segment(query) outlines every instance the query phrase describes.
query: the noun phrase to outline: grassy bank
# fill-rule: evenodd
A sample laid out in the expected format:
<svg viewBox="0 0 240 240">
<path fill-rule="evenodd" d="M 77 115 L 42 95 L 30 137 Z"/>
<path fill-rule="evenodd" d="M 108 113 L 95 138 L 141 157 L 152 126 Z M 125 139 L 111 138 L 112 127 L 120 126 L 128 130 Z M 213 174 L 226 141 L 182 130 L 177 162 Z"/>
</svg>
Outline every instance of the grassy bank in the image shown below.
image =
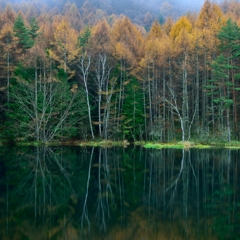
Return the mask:
<svg viewBox="0 0 240 240">
<path fill-rule="evenodd" d="M 187 141 L 183 142 L 181 141 L 179 142 L 161 143 L 157 142 L 153 143 L 154 142 L 136 142 L 136 145 L 143 146 L 141 147 L 147 148 L 160 149 L 165 148 L 184 149 L 195 148 L 200 149 L 219 148 L 239 149 L 240 149 L 240 143 L 239 141 L 223 142 L 215 142 L 207 143 L 193 142 Z"/>
<path fill-rule="evenodd" d="M 153 142 L 137 141 L 132 144 L 135 146 L 140 146 L 145 148 L 160 149 L 165 148 L 184 149 L 195 148 L 199 149 L 218 148 L 240 149 L 240 142 L 238 141 L 224 142 L 213 142 L 207 143 L 197 142 L 184 141 L 186 142 L 178 141 L 165 143 L 159 142 Z M 86 146 L 93 147 L 127 147 L 131 144 L 126 140 L 122 141 L 99 140 L 91 141 L 93 140 L 89 141 L 60 141 L 42 142 L 38 142 L 34 141 L 30 142 L 13 142 L 9 143 L 4 141 L 0 141 L 0 146 L 12 145 L 21 146 L 75 146 L 88 147 Z"/>
<path fill-rule="evenodd" d="M 42 142 L 35 142 L 37 141 L 29 142 L 15 142 L 14 145 L 19 146 L 75 146 L 88 147 L 86 146 L 93 147 L 113 147 L 117 146 L 122 147 L 127 147 L 129 144 L 129 142 L 125 140 L 123 141 L 111 141 L 101 140 L 97 140 L 95 141 L 60 141 Z"/>
</svg>

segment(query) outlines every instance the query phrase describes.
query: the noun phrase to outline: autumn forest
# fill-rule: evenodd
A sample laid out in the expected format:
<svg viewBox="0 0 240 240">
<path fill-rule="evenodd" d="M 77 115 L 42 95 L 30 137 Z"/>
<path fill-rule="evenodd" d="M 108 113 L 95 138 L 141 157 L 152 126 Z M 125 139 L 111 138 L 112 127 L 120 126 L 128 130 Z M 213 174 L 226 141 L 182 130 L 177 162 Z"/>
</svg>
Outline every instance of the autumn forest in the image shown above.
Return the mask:
<svg viewBox="0 0 240 240">
<path fill-rule="evenodd" d="M 219 5 L 209 0 L 206 0 L 199 12 L 190 12 L 178 17 L 165 16 L 155 17 L 148 11 L 142 21 L 134 17 L 117 14 L 109 14 L 89 1 L 84 2 L 80 8 L 74 3 L 67 3 L 61 8 L 38 8 L 36 4 L 3 4 L 0 13 L 0 102 L 1 106 L 0 125 L 0 137 L 10 142 L 19 141 L 36 141 L 40 142 L 95 139 L 139 141 L 140 140 L 169 142 L 174 140 L 185 141 L 195 139 L 202 142 L 218 140 L 227 142 L 239 139 L 240 101 L 240 5 L 237 1 L 225 1 Z"/>
</svg>

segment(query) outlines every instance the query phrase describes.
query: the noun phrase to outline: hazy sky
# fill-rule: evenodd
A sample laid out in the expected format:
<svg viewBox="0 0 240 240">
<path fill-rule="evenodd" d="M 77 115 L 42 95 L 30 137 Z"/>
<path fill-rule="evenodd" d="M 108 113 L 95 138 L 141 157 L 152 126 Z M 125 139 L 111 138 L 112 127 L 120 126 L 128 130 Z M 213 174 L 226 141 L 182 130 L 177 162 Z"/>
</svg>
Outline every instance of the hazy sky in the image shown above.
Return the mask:
<svg viewBox="0 0 240 240">
<path fill-rule="evenodd" d="M 146 6 L 154 12 L 156 13 L 159 12 L 161 7 L 164 2 L 169 2 L 176 12 L 179 11 L 179 14 L 182 14 L 183 12 L 190 11 L 199 11 L 203 5 L 205 0 L 131 0 L 131 2 L 135 2 L 135 5 L 141 5 L 146 7 Z M 11 2 L 15 3 L 26 2 L 44 2 L 49 5 L 52 6 L 56 4 L 57 5 L 61 4 L 60 5 L 64 4 L 68 2 L 74 2 L 80 7 L 84 1 L 85 0 L 5 0 L 5 2 Z M 90 2 L 94 3 L 98 2 L 99 7 L 100 6 L 105 6 L 104 2 L 113 3 L 113 2 L 118 3 L 113 5 L 115 6 L 120 6 L 122 2 L 126 11 L 128 7 L 126 3 L 128 1 L 124 0 L 87 0 Z M 212 2 L 220 3 L 224 0 L 212 0 Z M 128 11 L 132 11 L 129 8 Z"/>
<path fill-rule="evenodd" d="M 149 2 L 151 4 L 157 5 L 156 4 L 160 5 L 164 2 L 166 2 L 168 1 L 171 5 L 175 7 L 175 6 L 179 6 L 183 8 L 189 8 L 189 10 L 194 9 L 200 9 L 203 5 L 205 1 L 206 0 L 143 0 L 144 3 Z M 220 3 L 220 2 L 224 0 L 212 0 L 212 2 Z"/>
</svg>

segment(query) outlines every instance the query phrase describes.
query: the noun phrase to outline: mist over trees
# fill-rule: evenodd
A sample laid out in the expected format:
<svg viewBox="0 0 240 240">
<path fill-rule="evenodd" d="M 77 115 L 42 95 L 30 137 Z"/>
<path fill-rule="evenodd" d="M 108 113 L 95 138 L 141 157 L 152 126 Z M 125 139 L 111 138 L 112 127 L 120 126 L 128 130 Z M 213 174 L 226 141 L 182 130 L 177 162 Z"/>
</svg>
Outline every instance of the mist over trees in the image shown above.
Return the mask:
<svg viewBox="0 0 240 240">
<path fill-rule="evenodd" d="M 240 18 L 239 14 L 240 4 L 236 1 L 225 1 L 220 5 L 206 0 L 198 14 L 189 12 L 176 19 L 168 17 L 161 20 L 153 17 L 151 12 L 141 15 L 147 9 L 143 8 L 139 15 L 134 11 L 135 1 L 126 3 L 111 1 L 90 1 L 74 3 L 59 1 L 55 7 L 47 7 L 44 2 L 34 1 L 8 5 L 2 0 L 1 5 L 5 5 L 0 14 L 0 43 L 1 53 L 0 60 L 1 80 L 0 84 L 1 122 L 1 137 L 13 141 L 44 141 L 78 139 L 84 140 L 91 139 L 119 140 L 126 139 L 131 141 L 144 140 L 172 141 L 177 139 L 185 141 L 193 138 L 203 141 L 216 140 L 229 141 L 239 138 L 238 134 L 240 110 L 239 105 L 239 66 Z M 106 9 L 114 5 L 119 8 L 128 5 L 132 19 L 123 15 L 108 13 Z M 104 2 L 105 10 L 100 8 Z"/>
<path fill-rule="evenodd" d="M 45 0 L 41 1 L 37 0 L 1 0 L 0 3 L 2 7 L 4 7 L 9 4 L 12 4 L 17 11 L 21 8 L 22 11 L 27 8 L 28 8 L 29 4 L 34 8 L 36 8 L 36 13 L 39 13 L 40 9 L 44 9 L 53 10 L 60 13 L 69 5 L 74 3 L 80 11 L 80 12 L 84 11 L 84 8 L 88 7 L 90 11 L 94 13 L 99 10 L 108 15 L 114 14 L 118 16 L 123 14 L 131 19 L 135 23 L 139 24 L 144 25 L 148 17 L 148 21 L 153 21 L 157 19 L 162 21 L 169 16 L 176 19 L 182 15 L 189 11 L 199 11 L 205 0 L 201 0 L 196 2 L 188 0 L 181 1 L 177 0 L 147 0 L 138 0 L 140 1 L 132 0 L 87 0 L 89 1 L 81 0 L 78 1 L 74 0 Z M 19 6 L 21 3 L 21 7 Z"/>
</svg>

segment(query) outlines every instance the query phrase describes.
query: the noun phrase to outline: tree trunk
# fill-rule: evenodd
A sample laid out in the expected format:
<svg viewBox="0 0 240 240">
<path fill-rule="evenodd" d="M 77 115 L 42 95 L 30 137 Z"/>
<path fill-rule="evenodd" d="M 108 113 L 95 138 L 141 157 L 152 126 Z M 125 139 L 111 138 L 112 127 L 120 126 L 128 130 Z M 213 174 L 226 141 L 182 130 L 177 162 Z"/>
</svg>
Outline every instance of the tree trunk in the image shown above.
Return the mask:
<svg viewBox="0 0 240 240">
<path fill-rule="evenodd" d="M 93 139 L 95 138 L 92 125 L 91 113 L 91 109 L 89 97 L 88 84 L 88 79 L 89 69 L 91 62 L 91 57 L 89 56 L 84 55 L 80 58 L 78 66 L 81 72 L 81 76 L 84 83 L 84 85 L 86 96 L 87 104 L 88 114 L 89 122 L 91 133 Z M 86 64 L 85 62 L 86 59 Z"/>
</svg>

